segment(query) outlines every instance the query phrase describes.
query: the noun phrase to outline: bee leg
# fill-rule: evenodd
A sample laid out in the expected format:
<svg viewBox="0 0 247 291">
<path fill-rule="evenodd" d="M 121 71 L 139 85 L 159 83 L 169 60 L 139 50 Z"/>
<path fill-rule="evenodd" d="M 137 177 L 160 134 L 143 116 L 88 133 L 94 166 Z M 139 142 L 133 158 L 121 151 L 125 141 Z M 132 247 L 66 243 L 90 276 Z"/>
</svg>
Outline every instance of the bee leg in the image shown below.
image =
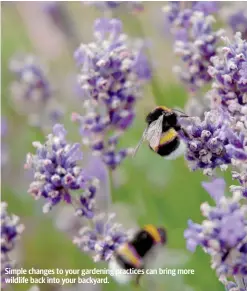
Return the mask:
<svg viewBox="0 0 247 291">
<path fill-rule="evenodd" d="M 179 129 L 181 130 L 183 134 L 186 138 L 191 139 L 191 137 L 190 136 L 184 128 Z"/>
<path fill-rule="evenodd" d="M 230 250 L 229 250 L 223 255 L 222 260 L 223 263 L 228 257 L 230 253 Z"/>
<path fill-rule="evenodd" d="M 136 287 L 139 287 L 140 285 L 140 281 L 142 274 L 137 274 L 135 283 Z"/>
</svg>

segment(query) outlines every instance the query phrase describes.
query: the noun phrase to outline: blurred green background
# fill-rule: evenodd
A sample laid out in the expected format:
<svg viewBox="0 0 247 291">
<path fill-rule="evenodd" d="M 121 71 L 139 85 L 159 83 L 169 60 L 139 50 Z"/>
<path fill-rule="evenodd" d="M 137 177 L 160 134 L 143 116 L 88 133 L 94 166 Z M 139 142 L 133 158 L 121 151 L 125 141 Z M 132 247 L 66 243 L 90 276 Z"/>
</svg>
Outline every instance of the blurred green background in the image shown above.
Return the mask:
<svg viewBox="0 0 247 291">
<path fill-rule="evenodd" d="M 73 53 L 77 43 L 70 43 L 69 39 L 59 31 L 53 23 L 48 21 L 40 6 L 42 2 L 4 2 L 2 6 L 2 114 L 8 122 L 8 133 L 2 142 L 7 143 L 8 163 L 2 167 L 2 200 L 8 203 L 10 212 L 19 215 L 26 228 L 18 245 L 17 254 L 19 265 L 28 268 L 91 268 L 95 266 L 90 257 L 84 254 L 73 245 L 69 236 L 55 227 L 53 214 L 42 215 L 42 203 L 34 201 L 27 193 L 29 177 L 23 170 L 26 152 L 33 151 L 31 143 L 35 140 L 44 141 L 44 136 L 36 129 L 28 126 L 26 116 L 16 113 L 10 98 L 9 87 L 13 79 L 8 69 L 8 64 L 11 57 L 18 52 L 34 53 L 41 57 L 50 69 L 49 74 L 58 91 L 58 98 L 65 104 L 66 112 L 64 123 L 69 132 L 68 137 L 74 141 L 80 141 L 77 125 L 70 122 L 71 111 L 79 111 L 80 101 L 74 95 L 72 77 L 76 75 L 76 67 L 73 60 Z M 189 258 L 186 264 L 177 267 L 195 269 L 195 275 L 185 276 L 181 280 L 196 291 L 219 291 L 224 290 L 210 266 L 209 256 L 198 250 L 193 254 L 186 251 L 186 243 L 183 236 L 189 218 L 197 222 L 201 222 L 200 203 L 210 200 L 209 195 L 201 188 L 201 181 L 206 180 L 200 172 L 190 173 L 183 158 L 173 161 L 165 161 L 150 151 L 147 146 L 143 146 L 135 159 L 127 159 L 115 175 L 117 180 L 112 190 L 112 201 L 121 204 L 135 224 L 142 226 L 147 223 L 166 226 L 168 233 L 168 248 L 185 253 Z M 121 140 L 121 146 L 134 146 L 138 141 L 144 128 L 144 117 L 156 103 L 172 107 L 178 106 L 183 107 L 187 98 L 187 93 L 173 75 L 172 67 L 178 60 L 173 56 L 171 39 L 165 31 L 161 7 L 166 3 L 146 2 L 144 11 L 138 14 L 133 14 L 123 8 L 114 11 L 113 16 L 122 19 L 125 32 L 133 36 L 145 37 L 150 43 L 149 53 L 154 69 L 153 81 L 145 87 L 145 93 L 137 108 L 138 114 L 132 127 Z M 102 16 L 102 12 L 94 7 L 77 2 L 62 3 L 69 13 L 81 41 L 86 42 L 92 39 L 92 29 L 94 19 Z M 158 285 L 142 286 L 139 290 L 165 290 L 169 291 L 184 290 L 183 283 L 178 285 L 179 278 L 175 276 L 172 281 L 164 275 Z M 95 289 L 84 285 L 81 290 L 137 290 L 131 286 L 120 286 L 111 280 L 111 284 L 99 286 Z M 39 285 L 41 291 L 58 290 L 59 286 Z M 25 285 L 13 285 L 12 290 L 26 290 L 31 286 Z M 57 42 L 52 38 L 59 35 Z"/>
</svg>

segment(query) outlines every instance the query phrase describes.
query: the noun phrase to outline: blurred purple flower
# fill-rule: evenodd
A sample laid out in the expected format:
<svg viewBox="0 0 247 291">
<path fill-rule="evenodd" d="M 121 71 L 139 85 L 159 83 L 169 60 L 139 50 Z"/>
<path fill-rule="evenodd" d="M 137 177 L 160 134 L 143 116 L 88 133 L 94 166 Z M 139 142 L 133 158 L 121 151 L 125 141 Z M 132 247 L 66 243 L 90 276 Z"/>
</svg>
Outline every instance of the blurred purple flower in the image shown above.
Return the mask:
<svg viewBox="0 0 247 291">
<path fill-rule="evenodd" d="M 94 224 L 94 228 L 85 227 L 80 230 L 79 236 L 74 238 L 74 242 L 83 252 L 87 252 L 91 254 L 96 262 L 101 261 L 109 261 L 112 256 L 114 252 L 119 246 L 121 244 L 127 241 L 128 235 L 127 237 L 126 231 L 123 230 L 121 225 L 112 221 L 116 214 L 111 214 L 107 215 L 103 214 L 98 214 L 93 220 Z"/>
<path fill-rule="evenodd" d="M 86 113 L 82 116 L 73 113 L 72 119 L 80 123 L 84 143 L 90 145 L 94 154 L 99 155 L 107 166 L 113 170 L 132 152 L 132 149 L 125 149 L 117 150 L 117 146 L 121 135 L 129 128 L 132 123 L 135 116 L 135 103 L 141 96 L 141 90 L 144 82 L 150 79 L 151 73 L 146 56 L 143 51 L 143 44 L 130 42 L 127 36 L 122 33 L 122 22 L 116 19 L 99 19 L 95 21 L 94 32 L 95 42 L 87 44 L 82 44 L 75 53 L 75 58 L 80 68 L 79 81 L 86 100 L 84 103 Z"/>
<path fill-rule="evenodd" d="M 3 202 L 1 202 L 1 278 L 3 286 L 5 285 L 5 280 L 6 276 L 5 272 L 5 268 L 11 268 L 15 267 L 15 262 L 8 257 L 15 247 L 16 243 L 24 229 L 24 225 L 20 224 L 19 221 L 19 217 L 15 215 L 9 215 L 7 211 L 7 203 Z"/>
<path fill-rule="evenodd" d="M 202 182 L 202 185 L 203 187 L 210 195 L 216 202 L 217 204 L 224 195 L 226 186 L 225 180 L 222 178 L 216 178 L 210 182 Z"/>
<path fill-rule="evenodd" d="M 144 10 L 144 5 L 142 1 L 92 1 L 94 2 L 82 1 L 86 4 L 92 5 L 101 10 L 104 11 L 110 10 L 118 8 L 122 6 L 126 7 L 130 12 L 135 13 L 140 12 Z"/>
<path fill-rule="evenodd" d="M 201 97 L 201 95 L 197 96 L 190 96 L 187 101 L 184 108 L 185 113 L 189 116 L 194 116 L 203 119 L 205 112 L 210 110 L 210 100 L 208 97 L 208 95 L 204 96 L 203 93 Z"/>
<path fill-rule="evenodd" d="M 216 200 L 216 206 L 212 207 L 207 204 L 209 203 L 203 203 L 201 206 L 202 215 L 206 218 L 200 225 L 189 221 L 188 225 L 189 227 L 184 234 L 187 241 L 187 246 L 190 251 L 194 251 L 197 246 L 199 245 L 211 256 L 212 266 L 220 277 L 228 277 L 236 275 L 247 275 L 247 206 L 240 203 L 242 196 L 240 191 L 236 189 L 232 190 L 233 196 L 228 198 L 224 196 L 219 197 L 217 187 L 215 187 L 215 193 L 211 193 L 214 192 L 210 186 L 210 195 Z"/>
<path fill-rule="evenodd" d="M 38 199 L 43 196 L 47 202 L 44 206 L 43 210 L 46 212 L 63 200 L 70 204 L 72 203 L 76 210 L 76 214 L 90 218 L 92 218 L 94 214 L 93 209 L 95 197 L 97 189 L 97 179 L 88 176 L 78 164 L 78 162 L 83 158 L 79 143 L 69 144 L 66 140 L 66 131 L 62 125 L 58 124 L 53 127 L 53 133 L 48 135 L 46 143 L 43 145 L 39 142 L 33 142 L 33 145 L 36 149 L 36 155 L 28 154 L 27 157 L 27 161 L 25 166 L 27 169 L 32 168 L 34 172 L 34 180 L 30 185 L 28 192 Z M 71 193 L 78 190 L 82 193 L 78 196 L 76 202 Z"/>
<path fill-rule="evenodd" d="M 219 37 L 222 33 L 222 31 L 214 32 L 212 26 L 214 20 L 212 16 L 208 15 L 214 5 L 209 9 L 208 5 L 203 5 L 196 1 L 190 8 L 184 9 L 182 7 L 181 2 L 172 2 L 163 9 L 171 25 L 171 29 L 175 37 L 174 49 L 176 54 L 180 56 L 185 64 L 185 69 L 179 66 L 174 67 L 174 71 L 179 75 L 181 80 L 183 81 L 190 91 L 194 92 L 211 81 L 211 77 L 208 73 L 208 67 L 210 64 L 210 58 L 216 54 L 216 47 Z"/>
<path fill-rule="evenodd" d="M 48 14 L 53 22 L 62 33 L 64 33 L 65 37 L 67 37 L 68 41 L 69 44 L 73 44 L 73 46 L 77 45 L 79 44 L 79 40 L 78 33 L 72 18 L 66 6 L 62 1 L 47 1 L 43 3 L 42 4 L 44 12 Z"/>
<path fill-rule="evenodd" d="M 234 34 L 237 32 L 241 32 L 243 36 L 244 39 L 247 39 L 247 7 L 245 3 L 241 1 L 233 1 L 235 2 L 228 3 L 221 8 L 219 16 L 230 26 Z"/>
<path fill-rule="evenodd" d="M 220 4 L 215 1 L 192 1 L 191 3 L 193 11 L 200 11 L 204 13 L 206 15 L 214 14 L 214 13 L 218 12 Z"/>
<path fill-rule="evenodd" d="M 11 72 L 15 75 L 17 80 L 14 82 L 11 88 L 13 95 L 13 97 L 19 100 L 26 100 L 32 103 L 32 102 L 41 104 L 46 102 L 50 98 L 52 94 L 52 90 L 45 71 L 44 69 L 34 56 L 30 55 L 25 56 L 20 56 L 11 59 L 9 66 Z"/>
<path fill-rule="evenodd" d="M 57 122 L 63 115 L 63 109 L 58 106 L 55 102 L 54 98 L 54 90 L 51 85 L 48 78 L 48 73 L 35 56 L 29 55 L 19 55 L 11 59 L 9 65 L 10 70 L 16 79 L 12 83 L 10 88 L 11 92 L 11 96 L 14 104 L 14 108 L 21 114 L 27 115 L 29 120 L 30 125 L 41 127 L 46 126 L 50 122 L 53 124 Z"/>
</svg>

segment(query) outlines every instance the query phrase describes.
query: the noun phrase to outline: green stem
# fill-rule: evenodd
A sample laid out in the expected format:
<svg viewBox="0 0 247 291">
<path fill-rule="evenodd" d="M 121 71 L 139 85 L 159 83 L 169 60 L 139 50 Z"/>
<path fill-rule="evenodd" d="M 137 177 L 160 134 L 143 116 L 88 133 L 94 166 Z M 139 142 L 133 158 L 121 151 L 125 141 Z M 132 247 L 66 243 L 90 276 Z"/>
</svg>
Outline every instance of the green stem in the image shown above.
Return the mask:
<svg viewBox="0 0 247 291">
<path fill-rule="evenodd" d="M 162 89 L 161 89 L 159 84 L 158 77 L 155 73 L 155 71 L 152 64 L 152 57 L 149 49 L 147 49 L 147 55 L 150 63 L 150 67 L 153 75 L 151 79 L 151 86 L 152 94 L 155 100 L 156 105 L 158 105 L 162 104 L 163 100 L 162 99 Z M 135 16 L 130 19 L 134 20 L 134 24 L 137 29 L 138 34 L 144 39 L 145 39 L 145 34 L 140 19 L 137 19 L 139 18 Z"/>
<path fill-rule="evenodd" d="M 114 183 L 113 170 L 110 170 L 109 168 L 108 173 L 109 185 L 111 192 L 111 197 L 114 195 L 112 195 L 114 191 L 115 186 L 114 188 Z"/>
<path fill-rule="evenodd" d="M 147 56 L 149 60 L 149 62 L 150 68 L 152 72 L 151 85 L 150 83 L 151 87 L 152 94 L 154 98 L 156 105 L 159 105 L 163 103 L 162 96 L 162 88 L 161 88 L 158 80 L 158 76 L 155 73 L 155 71 L 152 64 L 152 59 L 151 54 L 149 49 L 146 49 Z M 145 39 L 145 34 L 141 21 L 138 17 L 139 16 L 135 15 L 130 17 L 129 16 L 128 14 L 128 20 L 127 18 L 125 22 L 127 28 L 131 29 L 131 31 L 135 30 L 135 32 L 140 38 Z M 122 17 L 123 21 L 125 18 L 123 15 Z"/>
</svg>

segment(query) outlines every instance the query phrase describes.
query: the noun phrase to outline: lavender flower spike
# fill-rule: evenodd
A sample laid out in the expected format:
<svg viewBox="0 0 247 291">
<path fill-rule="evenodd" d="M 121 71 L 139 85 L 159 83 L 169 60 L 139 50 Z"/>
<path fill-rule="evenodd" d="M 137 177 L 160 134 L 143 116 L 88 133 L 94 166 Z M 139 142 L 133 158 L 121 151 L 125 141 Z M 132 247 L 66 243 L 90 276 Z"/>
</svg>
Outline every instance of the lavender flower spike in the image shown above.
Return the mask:
<svg viewBox="0 0 247 291">
<path fill-rule="evenodd" d="M 220 199 L 218 193 L 216 193 L 216 206 L 212 207 L 205 203 L 201 204 L 201 210 L 205 219 L 200 225 L 189 221 L 189 227 L 184 234 L 187 241 L 187 246 L 189 250 L 194 251 L 197 246 L 199 245 L 211 256 L 212 268 L 215 269 L 221 281 L 223 281 L 232 276 L 247 276 L 247 206 L 240 203 L 242 198 L 241 191 L 233 189 L 232 197 L 226 197 L 223 195 Z"/>
<path fill-rule="evenodd" d="M 233 168 L 232 175 L 233 179 L 237 179 L 241 186 L 231 186 L 233 187 L 237 187 L 241 190 L 244 197 L 247 197 L 247 115 L 233 116 L 229 113 L 225 113 L 226 119 L 225 117 L 226 122 L 224 128 L 223 127 L 224 134 L 228 139 L 229 143 L 226 147 L 226 151 L 231 157 L 231 163 Z"/>
<path fill-rule="evenodd" d="M 74 238 L 74 242 L 83 252 L 87 252 L 92 254 L 95 262 L 100 261 L 109 261 L 114 252 L 120 244 L 124 243 L 128 239 L 128 235 L 124 231 L 120 224 L 112 222 L 116 214 L 99 214 L 93 219 L 94 225 L 93 229 L 88 227 L 82 228 L 79 232 L 79 236 Z"/>
<path fill-rule="evenodd" d="M 115 169 L 127 155 L 131 154 L 131 149 L 124 149 L 117 151 L 116 148 L 120 137 L 131 125 L 135 116 L 135 103 L 141 96 L 143 83 L 149 79 L 151 75 L 147 60 L 143 52 L 143 44 L 130 42 L 125 34 L 122 33 L 122 22 L 116 19 L 99 19 L 95 21 L 95 28 L 94 33 L 95 41 L 88 44 L 82 44 L 75 53 L 75 58 L 80 68 L 79 82 L 87 100 L 84 102 L 85 112 L 83 116 L 76 114 L 73 115 L 73 120 L 78 121 L 81 126 L 81 133 L 83 137 L 83 142 L 88 144 L 94 153 L 101 156 L 106 165 L 111 169 Z"/>
<path fill-rule="evenodd" d="M 144 9 L 144 5 L 142 1 L 92 1 L 94 2 L 83 1 L 84 3 L 88 5 L 92 5 L 99 9 L 103 11 L 112 10 L 113 10 L 121 6 L 128 9 L 129 11 L 134 13 L 143 11 Z"/>
<path fill-rule="evenodd" d="M 228 4 L 224 6 L 223 7 L 220 12 L 220 16 L 231 28 L 233 32 L 233 33 L 240 32 L 242 33 L 244 39 L 247 39 L 247 7 L 244 2 L 240 1 L 235 1 L 233 2 Z"/>
<path fill-rule="evenodd" d="M 11 59 L 9 66 L 10 70 L 16 77 L 16 79 L 11 86 L 11 91 L 15 107 L 19 111 L 27 113 L 33 113 L 39 111 L 46 103 L 50 99 L 52 95 L 52 89 L 49 82 L 47 77 L 47 73 L 35 57 L 31 55 L 24 56 L 20 55 Z"/>
<path fill-rule="evenodd" d="M 34 142 L 33 145 L 36 149 L 36 155 L 28 154 L 27 157 L 27 161 L 25 166 L 27 169 L 32 168 L 34 172 L 34 180 L 31 184 L 28 191 L 31 194 L 37 199 L 43 197 L 47 202 L 43 207 L 44 212 L 51 210 L 51 208 L 63 200 L 70 204 L 71 204 L 76 197 L 72 197 L 72 193 L 79 189 L 82 193 L 78 198 L 75 205 L 77 214 L 91 218 L 93 215 L 93 208 L 95 196 L 97 188 L 97 179 L 89 177 L 84 173 L 82 168 L 77 164 L 82 158 L 82 153 L 80 149 L 80 143 L 70 144 L 66 141 L 66 131 L 61 124 L 56 124 L 53 128 L 53 133 L 48 135 L 46 143 L 43 145 L 39 142 Z"/>
<path fill-rule="evenodd" d="M 64 110 L 55 98 L 55 91 L 50 82 L 48 76 L 48 72 L 46 69 L 36 57 L 32 55 L 21 55 L 13 57 L 10 61 L 9 68 L 16 80 L 11 83 L 10 90 L 11 96 L 15 110 L 19 113 L 27 116 L 29 124 L 32 126 L 46 128 L 57 123 L 64 114 Z"/>
<path fill-rule="evenodd" d="M 180 2 L 171 2 L 164 10 L 169 21 L 172 26 L 172 31 L 174 34 L 175 40 L 174 49 L 176 54 L 181 57 L 186 67 L 184 68 L 178 66 L 174 67 L 174 71 L 178 74 L 180 78 L 192 93 L 196 91 L 211 81 L 211 77 L 207 71 L 208 67 L 211 63 L 210 58 L 216 54 L 216 45 L 222 32 L 221 30 L 214 32 L 212 26 L 214 20 L 211 15 L 207 15 L 210 10 L 207 10 L 207 6 L 199 5 L 197 2 L 193 4 L 191 8 L 183 9 Z"/>
<path fill-rule="evenodd" d="M 16 244 L 16 242 L 19 238 L 24 229 L 24 225 L 20 224 L 19 221 L 19 217 L 15 215 L 13 215 L 9 216 L 7 212 L 7 203 L 3 202 L 1 202 L 1 270 L 2 284 L 4 285 L 5 281 L 4 281 L 6 276 L 5 273 L 5 268 L 13 268 L 15 264 L 9 257 L 9 255 L 14 248 Z"/>
<path fill-rule="evenodd" d="M 247 42 L 241 38 L 241 33 L 236 33 L 234 40 L 230 41 L 228 38 L 224 38 L 226 46 L 221 48 L 219 54 L 211 59 L 213 65 L 209 67 L 208 71 L 210 75 L 214 80 L 213 86 L 214 88 L 211 93 L 212 98 L 216 103 L 220 104 L 232 114 L 230 115 L 240 115 L 238 114 L 246 115 L 247 111 Z"/>
<path fill-rule="evenodd" d="M 198 118 L 186 118 L 186 122 L 191 122 L 188 126 L 184 125 L 188 134 L 188 137 L 181 136 L 187 144 L 187 148 L 185 156 L 188 162 L 189 167 L 193 170 L 199 169 L 203 169 L 206 174 L 212 174 L 212 172 L 216 167 L 220 167 L 224 170 L 231 161 L 231 155 L 227 152 L 226 148 L 229 143 L 227 136 L 224 133 L 224 123 L 225 121 L 224 116 L 221 111 L 214 110 L 205 113 L 205 117 L 203 121 Z"/>
</svg>

